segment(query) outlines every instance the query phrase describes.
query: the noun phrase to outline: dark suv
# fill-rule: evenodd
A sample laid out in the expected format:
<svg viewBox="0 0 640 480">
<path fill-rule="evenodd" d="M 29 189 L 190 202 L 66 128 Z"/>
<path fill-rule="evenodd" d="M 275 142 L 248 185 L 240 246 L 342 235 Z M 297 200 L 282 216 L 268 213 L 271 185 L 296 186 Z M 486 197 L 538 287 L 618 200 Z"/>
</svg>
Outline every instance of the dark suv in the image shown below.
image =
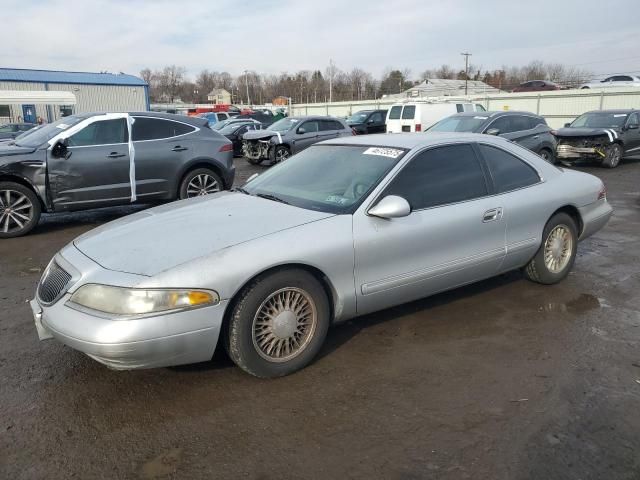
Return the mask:
<svg viewBox="0 0 640 480">
<path fill-rule="evenodd" d="M 386 122 L 387 110 L 363 110 L 355 113 L 346 119 L 346 123 L 359 135 L 365 134 L 384 133 L 386 132 Z"/>
<path fill-rule="evenodd" d="M 166 201 L 203 195 L 230 188 L 234 180 L 233 149 L 230 141 L 208 127 L 207 119 L 157 113 L 144 112 L 140 113 L 81 114 L 67 117 L 29 132 L 12 142 L 0 144 L 0 239 L 27 234 L 37 224 L 42 211 L 51 212 L 71 211 L 139 202 Z"/>
<path fill-rule="evenodd" d="M 482 133 L 492 135 L 496 135 L 507 138 L 536 153 L 551 163 L 555 163 L 555 152 L 556 142 L 550 128 L 543 117 L 528 112 L 516 111 L 490 111 L 488 112 L 468 112 L 456 114 L 446 118 L 437 123 L 427 130 L 427 132 L 459 132 Z"/>
</svg>

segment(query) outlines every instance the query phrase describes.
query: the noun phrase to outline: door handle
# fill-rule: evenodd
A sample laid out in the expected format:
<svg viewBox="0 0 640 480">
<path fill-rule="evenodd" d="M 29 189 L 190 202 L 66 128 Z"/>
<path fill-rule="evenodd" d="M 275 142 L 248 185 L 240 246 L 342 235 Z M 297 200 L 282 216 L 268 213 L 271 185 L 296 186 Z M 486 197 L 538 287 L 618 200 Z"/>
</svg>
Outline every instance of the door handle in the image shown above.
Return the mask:
<svg viewBox="0 0 640 480">
<path fill-rule="evenodd" d="M 486 211 L 483 216 L 483 223 L 487 223 L 492 221 L 496 221 L 502 217 L 503 211 L 502 207 L 498 207 Z"/>
<path fill-rule="evenodd" d="M 123 157 L 126 155 L 116 152 L 112 152 L 106 157 L 111 158 L 118 158 Z"/>
<path fill-rule="evenodd" d="M 188 150 L 188 148 L 187 147 L 183 147 L 179 145 L 172 148 L 172 151 L 177 152 Z"/>
</svg>

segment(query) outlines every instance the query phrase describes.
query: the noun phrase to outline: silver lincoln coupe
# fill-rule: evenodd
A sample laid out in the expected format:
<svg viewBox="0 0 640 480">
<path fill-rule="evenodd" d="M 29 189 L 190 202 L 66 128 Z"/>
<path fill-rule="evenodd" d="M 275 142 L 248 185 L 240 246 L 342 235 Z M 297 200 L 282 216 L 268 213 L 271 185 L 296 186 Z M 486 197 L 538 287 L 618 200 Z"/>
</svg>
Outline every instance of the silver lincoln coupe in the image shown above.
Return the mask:
<svg viewBox="0 0 640 480">
<path fill-rule="evenodd" d="M 308 365 L 319 351 L 332 324 L 517 269 L 534 282 L 553 285 L 566 277 L 574 264 L 578 242 L 604 227 L 612 213 L 603 183 L 592 175 L 556 168 L 533 153 L 505 139 L 476 134 L 432 133 L 339 138 L 316 144 L 230 192 L 175 202 L 128 216 L 84 234 L 62 249 L 52 260 L 39 283 L 32 307 L 40 339 L 53 338 L 115 369 L 162 367 L 210 360 L 217 346 L 222 344 L 238 367 L 261 378 L 287 375 Z"/>
</svg>

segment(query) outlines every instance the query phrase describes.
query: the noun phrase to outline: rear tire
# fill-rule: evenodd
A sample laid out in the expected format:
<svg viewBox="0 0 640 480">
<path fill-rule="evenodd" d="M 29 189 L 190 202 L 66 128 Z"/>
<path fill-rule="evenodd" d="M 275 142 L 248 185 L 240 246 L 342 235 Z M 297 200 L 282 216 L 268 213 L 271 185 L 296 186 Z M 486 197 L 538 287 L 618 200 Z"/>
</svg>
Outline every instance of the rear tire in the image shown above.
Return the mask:
<svg viewBox="0 0 640 480">
<path fill-rule="evenodd" d="M 607 148 L 605 157 L 602 161 L 602 166 L 609 168 L 614 168 L 618 166 L 624 154 L 624 150 L 622 146 L 618 143 L 614 143 Z"/>
<path fill-rule="evenodd" d="M 41 204 L 36 194 L 29 188 L 21 184 L 13 182 L 0 182 L 0 239 L 17 237 L 25 235 L 31 231 L 37 224 L 41 215 Z"/>
<path fill-rule="evenodd" d="M 328 299 L 323 287 L 315 277 L 306 271 L 298 269 L 287 269 L 259 277 L 246 286 L 239 295 L 239 299 L 232 312 L 231 317 L 222 335 L 227 353 L 237 366 L 249 374 L 263 378 L 274 378 L 290 374 L 307 366 L 319 352 L 325 340 L 330 321 L 330 308 Z"/>
<path fill-rule="evenodd" d="M 542 244 L 539 250 L 524 269 L 524 273 L 527 278 L 534 282 L 548 285 L 558 283 L 568 275 L 572 268 L 576 258 L 578 236 L 577 229 L 574 219 L 567 214 L 561 212 L 552 216 L 545 226 L 542 237 Z"/>
<path fill-rule="evenodd" d="M 201 196 L 218 192 L 224 190 L 224 184 L 219 175 L 210 169 L 206 168 L 198 168 L 187 173 L 184 177 L 180 185 L 179 196 L 180 199 L 192 198 L 197 196 Z"/>
</svg>

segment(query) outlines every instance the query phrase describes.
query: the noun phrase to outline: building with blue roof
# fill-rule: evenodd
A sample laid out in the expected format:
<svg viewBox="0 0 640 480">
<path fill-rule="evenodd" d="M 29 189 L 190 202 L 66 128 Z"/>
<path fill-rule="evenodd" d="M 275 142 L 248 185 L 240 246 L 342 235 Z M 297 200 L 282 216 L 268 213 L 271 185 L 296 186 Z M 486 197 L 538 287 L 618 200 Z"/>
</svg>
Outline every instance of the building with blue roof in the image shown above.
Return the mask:
<svg viewBox="0 0 640 480">
<path fill-rule="evenodd" d="M 20 91 L 21 102 L 29 102 L 27 92 L 33 92 L 34 101 L 30 103 L 10 103 L 3 105 L 0 101 L 0 124 L 19 121 L 35 122 L 38 116 L 49 122 L 72 113 L 144 111 L 149 110 L 148 84 L 142 79 L 132 75 L 124 74 L 41 70 L 6 68 L 0 68 L 0 92 Z M 71 92 L 75 97 L 75 105 L 45 104 L 42 99 L 42 91 L 55 92 Z"/>
</svg>

